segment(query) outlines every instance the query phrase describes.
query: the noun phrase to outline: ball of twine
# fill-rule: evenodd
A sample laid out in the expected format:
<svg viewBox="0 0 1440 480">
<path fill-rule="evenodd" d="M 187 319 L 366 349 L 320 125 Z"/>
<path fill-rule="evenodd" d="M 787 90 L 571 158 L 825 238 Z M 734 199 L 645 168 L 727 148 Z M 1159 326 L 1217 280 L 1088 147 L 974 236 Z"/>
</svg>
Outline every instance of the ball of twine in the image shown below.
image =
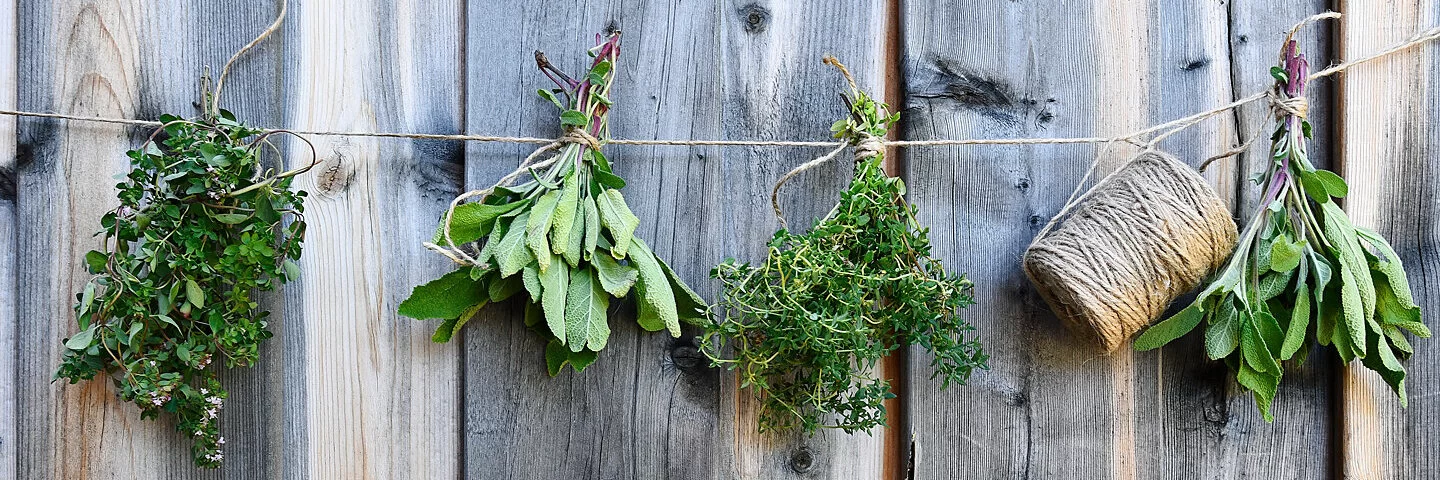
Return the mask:
<svg viewBox="0 0 1440 480">
<path fill-rule="evenodd" d="M 1071 331 L 1096 341 L 1106 353 L 1113 352 L 1134 334 L 1164 313 L 1170 303 L 1219 268 L 1227 259 L 1237 240 L 1236 227 L 1224 203 L 1196 171 L 1170 155 L 1146 150 L 1097 185 L 1058 226 L 1031 244 L 1024 257 L 1024 270 L 1046 302 Z"/>
</svg>

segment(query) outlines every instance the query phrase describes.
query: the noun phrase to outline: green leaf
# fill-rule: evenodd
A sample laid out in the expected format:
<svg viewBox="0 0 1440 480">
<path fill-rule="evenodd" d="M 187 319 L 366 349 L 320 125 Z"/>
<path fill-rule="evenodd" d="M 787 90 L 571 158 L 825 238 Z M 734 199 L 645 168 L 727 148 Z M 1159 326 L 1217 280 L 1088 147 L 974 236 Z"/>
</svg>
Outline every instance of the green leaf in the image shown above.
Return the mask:
<svg viewBox="0 0 1440 480">
<path fill-rule="evenodd" d="M 65 341 L 64 345 L 67 349 L 75 351 L 82 351 L 88 348 L 94 339 L 94 334 L 98 325 L 80 331 Z"/>
<path fill-rule="evenodd" d="M 1133 348 L 1138 351 L 1151 350 L 1165 345 L 1189 332 L 1201 323 L 1204 317 L 1204 313 L 1199 299 L 1194 303 L 1173 316 L 1149 327 L 1134 341 Z"/>
<path fill-rule="evenodd" d="M 1270 269 L 1276 272 L 1287 272 L 1296 268 L 1300 263 L 1302 256 L 1304 243 L 1292 243 L 1287 236 L 1282 235 L 1275 240 L 1271 245 L 1270 258 Z"/>
<path fill-rule="evenodd" d="M 287 259 L 282 262 L 287 281 L 295 281 L 300 277 L 301 271 L 297 263 L 291 260 Z"/>
<path fill-rule="evenodd" d="M 432 336 L 432 342 L 437 343 L 445 343 L 450 341 L 453 337 L 454 333 L 460 331 L 466 323 L 476 316 L 481 309 L 488 303 L 482 300 L 481 302 L 465 310 L 458 318 L 444 320 Z"/>
<path fill-rule="evenodd" d="M 526 229 L 520 227 L 528 224 L 530 212 L 525 212 L 516 217 L 511 224 L 512 226 L 507 232 L 496 248 L 495 255 L 502 277 L 511 276 L 536 260 L 526 244 Z"/>
<path fill-rule="evenodd" d="M 1297 285 L 1295 292 L 1295 302 L 1280 351 L 1279 359 L 1290 360 L 1305 342 L 1311 314 L 1310 309 L 1310 291 L 1303 285 Z"/>
<path fill-rule="evenodd" d="M 522 275 L 522 283 L 530 298 L 532 303 L 539 303 L 542 296 L 543 288 L 539 278 L 539 274 L 537 266 L 533 263 L 523 268 Z"/>
<path fill-rule="evenodd" d="M 249 215 L 229 213 L 213 214 L 212 216 L 214 219 L 222 223 L 233 225 L 244 222 L 250 218 Z"/>
<path fill-rule="evenodd" d="M 160 315 L 155 315 L 154 318 L 162 322 L 167 324 L 176 329 L 180 329 L 178 325 L 172 318 L 167 315 L 162 314 Z"/>
<path fill-rule="evenodd" d="M 537 91 L 538 95 L 554 104 L 558 108 L 563 109 L 565 108 L 560 101 L 551 90 L 541 89 Z"/>
<path fill-rule="evenodd" d="M 1276 318 L 1268 311 L 1262 309 L 1255 312 L 1252 318 L 1257 330 L 1257 332 L 1267 348 L 1269 355 L 1272 359 L 1279 358 L 1285 335 Z"/>
<path fill-rule="evenodd" d="M 634 233 L 640 221 L 631 211 L 626 204 L 622 194 L 617 190 L 610 189 L 595 198 L 601 223 L 610 231 L 614 244 L 611 253 L 617 259 L 625 259 Z"/>
<path fill-rule="evenodd" d="M 499 278 L 492 278 L 498 275 L 491 274 L 492 279 L 487 283 L 488 291 L 488 298 L 490 302 L 501 302 L 506 300 L 524 288 L 522 278 L 520 278 L 524 275 Z"/>
<path fill-rule="evenodd" d="M 551 190 L 540 197 L 536 202 L 528 219 L 526 231 L 528 239 L 527 243 L 537 262 L 540 271 L 544 273 L 549 267 L 552 253 L 548 237 L 561 192 L 557 190 Z"/>
<path fill-rule="evenodd" d="M 84 316 L 90 309 L 94 301 L 96 293 L 96 285 L 93 280 L 85 284 L 82 292 L 82 296 L 79 309 L 78 308 L 77 316 Z"/>
<path fill-rule="evenodd" d="M 587 126 L 588 120 L 585 114 L 577 110 L 567 110 L 561 113 L 561 122 L 563 126 L 572 126 L 583 127 Z"/>
<path fill-rule="evenodd" d="M 539 272 L 538 276 L 542 286 L 541 301 L 547 324 L 551 332 L 562 344 L 566 342 L 567 337 L 566 318 L 566 301 L 569 279 L 569 269 L 564 263 L 558 261 L 550 268 Z M 559 260 L 558 256 L 552 255 L 552 260 Z"/>
<path fill-rule="evenodd" d="M 476 241 L 490 233 L 494 229 L 496 218 L 531 202 L 527 199 L 500 205 L 494 205 L 483 203 L 467 203 L 457 206 L 450 215 L 450 235 L 455 245 L 461 245 Z M 438 223 L 432 242 L 439 245 L 447 245 L 444 240 L 444 224 L 442 215 L 442 221 Z"/>
<path fill-rule="evenodd" d="M 203 290 L 197 282 L 193 279 L 187 278 L 185 282 L 185 292 L 187 301 L 196 307 L 200 308 L 204 308 L 205 302 L 205 295 Z"/>
<path fill-rule="evenodd" d="M 483 283 L 472 279 L 468 270 L 461 268 L 453 271 L 428 283 L 415 287 L 410 296 L 400 304 L 398 310 L 399 314 L 416 319 L 450 319 L 457 318 L 469 308 L 488 300 L 488 293 Z"/>
<path fill-rule="evenodd" d="M 596 351 L 603 349 L 607 342 L 610 334 L 607 316 L 609 298 L 596 280 L 590 269 L 577 269 L 570 272 L 568 291 L 565 306 L 567 341 L 571 352 L 578 352 L 586 348 Z"/>
<path fill-rule="evenodd" d="M 1316 202 L 1321 204 L 1325 204 L 1329 203 L 1330 197 L 1326 185 L 1316 174 L 1302 171 L 1299 174 L 1300 183 L 1305 193 Z"/>
<path fill-rule="evenodd" d="M 1236 378 L 1238 383 L 1248 390 L 1254 392 L 1257 406 L 1266 422 L 1273 422 L 1274 418 L 1271 412 L 1271 407 L 1278 388 L 1280 378 L 1279 374 L 1269 374 L 1255 370 L 1248 363 L 1242 362 Z"/>
<path fill-rule="evenodd" d="M 569 247 L 573 242 L 578 248 L 580 241 L 572 241 L 572 237 L 578 240 L 583 239 L 583 231 L 577 229 L 577 219 L 581 220 L 580 229 L 583 229 L 583 216 L 577 214 L 580 208 L 579 197 L 581 188 L 576 174 L 574 170 L 564 178 L 563 186 L 555 208 L 549 238 L 551 251 L 565 258 L 572 267 L 578 265 L 579 251 L 572 251 Z M 571 261 L 572 255 L 575 260 Z"/>
<path fill-rule="evenodd" d="M 1345 197 L 1348 193 L 1348 187 L 1345 181 L 1339 175 L 1327 170 L 1316 170 L 1314 173 L 1315 177 L 1329 195 L 1333 197 Z"/>
<path fill-rule="evenodd" d="M 1267 373 L 1278 376 L 1281 372 L 1280 367 L 1266 345 L 1266 341 L 1262 336 L 1260 330 L 1255 324 L 1255 320 L 1247 315 L 1242 311 L 1239 318 L 1242 325 L 1241 336 L 1241 350 L 1245 363 L 1258 372 Z"/>
<path fill-rule="evenodd" d="M 647 247 L 636 239 L 632 239 L 630 260 L 638 271 L 638 282 L 636 286 L 639 299 L 637 323 L 643 328 L 650 331 L 668 329 L 672 337 L 680 337 L 681 331 L 674 293 L 658 261 Z"/>
<path fill-rule="evenodd" d="M 626 187 L 626 182 L 620 177 L 604 169 L 597 169 L 593 171 L 596 182 L 610 189 L 620 189 Z"/>
<path fill-rule="evenodd" d="M 600 232 L 602 228 L 598 211 L 596 200 L 591 197 L 586 197 L 582 202 L 585 220 L 584 221 L 583 258 L 588 260 L 592 258 L 597 245 Z"/>
<path fill-rule="evenodd" d="M 593 258 L 592 262 L 598 275 L 598 280 L 604 291 L 617 298 L 623 298 L 637 281 L 639 274 L 636 268 L 630 265 L 621 265 L 609 255 L 601 255 Z"/>
<path fill-rule="evenodd" d="M 89 273 L 96 274 L 104 272 L 108 263 L 109 257 L 105 254 L 101 252 L 92 250 L 86 253 L 85 258 Z"/>
<path fill-rule="evenodd" d="M 1227 357 L 1239 346 L 1241 325 L 1238 319 L 1238 311 L 1233 301 L 1225 301 L 1214 315 L 1214 321 L 1205 329 L 1205 346 L 1207 355 L 1210 359 L 1215 360 Z"/>
<path fill-rule="evenodd" d="M 1381 376 L 1396 394 L 1402 407 L 1408 406 L 1408 400 L 1404 384 L 1406 372 L 1383 337 L 1377 334 L 1371 334 L 1369 338 L 1369 347 L 1375 354 L 1366 356 L 1363 361 L 1364 365 Z"/>
<path fill-rule="evenodd" d="M 696 321 L 708 320 L 709 304 L 680 279 L 665 261 L 657 256 L 656 259 L 667 278 L 676 301 L 677 313 L 681 320 Z M 636 242 L 648 249 L 648 245 L 636 238 Z"/>
<path fill-rule="evenodd" d="M 577 372 L 581 372 L 595 361 L 598 353 L 590 351 L 573 352 L 558 341 L 553 339 L 546 346 L 546 361 L 548 374 L 553 377 L 559 374 L 560 370 L 567 364 L 571 365 Z"/>
</svg>

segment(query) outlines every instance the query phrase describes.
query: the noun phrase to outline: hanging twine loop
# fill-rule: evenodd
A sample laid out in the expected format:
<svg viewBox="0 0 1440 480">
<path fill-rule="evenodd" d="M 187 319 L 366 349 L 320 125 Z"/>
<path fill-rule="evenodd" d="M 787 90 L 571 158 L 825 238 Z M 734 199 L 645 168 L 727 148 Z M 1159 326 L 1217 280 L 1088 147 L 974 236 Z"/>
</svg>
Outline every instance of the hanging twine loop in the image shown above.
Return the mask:
<svg viewBox="0 0 1440 480">
<path fill-rule="evenodd" d="M 520 177 L 537 169 L 542 169 L 550 166 L 562 159 L 565 155 L 553 154 L 545 160 L 536 162 L 541 156 L 567 146 L 577 145 L 599 151 L 604 142 L 581 128 L 572 126 L 566 128 L 561 136 L 552 142 L 538 148 L 524 159 L 514 170 L 489 187 L 482 189 L 469 191 L 456 197 L 447 209 L 442 222 L 442 238 L 446 245 L 439 245 L 426 241 L 422 245 L 447 257 L 456 263 L 464 265 L 479 265 L 480 262 L 455 243 L 451 233 L 451 220 L 456 209 L 468 199 L 487 196 L 499 188 L 507 186 Z"/>
</svg>

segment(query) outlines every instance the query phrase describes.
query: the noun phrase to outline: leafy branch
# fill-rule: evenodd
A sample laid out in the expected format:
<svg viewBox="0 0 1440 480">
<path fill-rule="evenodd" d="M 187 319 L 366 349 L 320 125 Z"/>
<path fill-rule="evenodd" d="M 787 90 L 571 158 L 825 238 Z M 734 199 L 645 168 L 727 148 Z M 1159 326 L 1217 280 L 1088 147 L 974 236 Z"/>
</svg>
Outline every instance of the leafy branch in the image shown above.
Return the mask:
<svg viewBox="0 0 1440 480">
<path fill-rule="evenodd" d="M 443 319 L 432 339 L 444 343 L 484 306 L 523 293 L 528 296 L 525 324 L 548 340 L 545 355 L 549 372 L 553 377 L 567 364 L 578 371 L 590 365 L 609 339 L 608 312 L 612 301 L 636 292 L 639 325 L 649 331 L 665 330 L 678 338 L 681 320 L 695 321 L 706 317 L 709 307 L 634 233 L 639 223 L 620 191 L 625 185 L 598 147 L 608 135 L 609 94 L 619 51 L 619 33 L 596 41 L 600 44 L 589 52 L 594 59 L 588 73 L 578 81 L 551 65 L 542 52 L 536 52 L 537 65 L 559 88 L 538 93 L 561 109 L 560 121 L 568 137 L 584 139 L 564 144 L 557 160 L 543 171 L 528 169 L 530 180 L 514 186 L 501 184 L 486 190 L 478 202 L 460 204 L 445 213 L 432 242 L 459 250 L 449 256 L 461 264 L 457 270 L 417 288 L 399 307 L 399 313 L 416 319 Z M 456 247 L 471 243 L 478 251 Z"/>
<path fill-rule="evenodd" d="M 1348 186 L 1336 173 L 1315 168 L 1306 154 L 1306 141 L 1312 138 L 1312 129 L 1295 100 L 1303 98 L 1309 64 L 1292 39 L 1286 41 L 1279 66 L 1272 69 L 1280 108 L 1279 124 L 1272 138 L 1271 161 L 1254 180 L 1265 187 L 1259 210 L 1249 223 L 1230 262 L 1188 308 L 1146 330 L 1134 343 L 1137 350 L 1157 349 L 1205 323 L 1205 348 L 1210 359 L 1224 359 L 1241 386 L 1253 392 L 1266 421 L 1274 420 L 1270 410 L 1286 361 L 1304 362 L 1314 342 L 1333 346 L 1345 363 L 1360 358 L 1365 366 L 1379 373 L 1406 405 L 1402 360 L 1414 353 L 1402 330 L 1423 338 L 1431 336 L 1412 295 L 1400 258 L 1380 234 L 1353 224 L 1334 199 L 1348 195 Z"/>
<path fill-rule="evenodd" d="M 258 150 L 277 131 L 263 132 L 238 124 L 228 111 L 196 122 L 163 115 L 164 126 L 138 149 L 128 152 L 132 169 L 118 186 L 120 207 L 102 217 L 104 248 L 86 253 L 85 264 L 93 275 L 78 295 L 75 309 L 80 331 L 64 341 L 65 357 L 55 376 L 74 383 L 101 375 L 110 376 L 123 399 L 139 405 L 142 418 L 154 418 L 165 412 L 176 415 L 178 430 L 194 439 L 192 453 L 197 466 L 218 468 L 223 458 L 217 417 L 227 395 L 210 364 L 221 359 L 229 367 L 254 365 L 260 343 L 271 336 L 266 320 L 268 314 L 252 298 L 253 292 L 271 290 L 281 282 L 296 278 L 305 226 L 302 213 L 305 193 L 290 190 L 293 176 L 314 165 L 279 173 L 263 166 Z"/>
<path fill-rule="evenodd" d="M 761 430 L 836 428 L 849 432 L 868 430 L 887 421 L 883 401 L 895 397 L 887 381 L 875 377 L 877 361 L 898 349 L 917 344 L 933 355 L 934 376 L 943 378 L 942 389 L 952 382 L 964 384 L 974 368 L 985 368 L 986 355 L 970 333 L 974 328 L 956 314 L 958 310 L 972 304 L 972 283 L 962 275 L 947 274 L 938 259 L 931 258 L 927 230 L 915 220 L 915 208 L 904 200 L 904 181 L 886 176 L 882 168 L 883 151 L 857 155 L 852 182 L 832 211 L 803 235 L 779 229 L 769 243 L 767 258 L 756 266 L 729 259 L 711 271 L 723 284 L 725 293 L 719 306 L 725 318 L 706 325 L 700 348 L 717 364 L 739 372 L 743 387 L 751 388 L 763 404 L 758 424 Z M 884 136 L 899 117 L 855 87 L 852 80 L 850 94 L 844 98 L 850 107 L 850 116 L 833 124 L 832 132 L 853 145 Z"/>
</svg>

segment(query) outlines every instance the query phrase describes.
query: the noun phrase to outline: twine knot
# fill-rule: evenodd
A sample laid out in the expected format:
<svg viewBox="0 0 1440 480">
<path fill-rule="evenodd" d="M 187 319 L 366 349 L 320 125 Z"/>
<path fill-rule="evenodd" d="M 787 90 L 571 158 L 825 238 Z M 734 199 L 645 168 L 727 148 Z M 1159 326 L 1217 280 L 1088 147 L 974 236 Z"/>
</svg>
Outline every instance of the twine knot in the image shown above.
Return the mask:
<svg viewBox="0 0 1440 480">
<path fill-rule="evenodd" d="M 1281 92 L 1272 90 L 1269 95 L 1272 112 L 1277 120 L 1283 120 L 1286 115 L 1294 116 L 1302 120 L 1308 119 L 1309 102 L 1307 98 L 1303 96 L 1290 97 Z"/>
<path fill-rule="evenodd" d="M 881 155 L 884 151 L 885 145 L 884 141 L 879 138 L 861 131 L 855 142 L 854 160 L 857 162 Z"/>
<path fill-rule="evenodd" d="M 600 150 L 600 140 L 591 135 L 582 128 L 572 126 L 565 129 L 561 137 L 559 137 L 555 142 L 563 145 L 572 144 L 576 144 L 585 145 L 594 150 Z"/>
</svg>

